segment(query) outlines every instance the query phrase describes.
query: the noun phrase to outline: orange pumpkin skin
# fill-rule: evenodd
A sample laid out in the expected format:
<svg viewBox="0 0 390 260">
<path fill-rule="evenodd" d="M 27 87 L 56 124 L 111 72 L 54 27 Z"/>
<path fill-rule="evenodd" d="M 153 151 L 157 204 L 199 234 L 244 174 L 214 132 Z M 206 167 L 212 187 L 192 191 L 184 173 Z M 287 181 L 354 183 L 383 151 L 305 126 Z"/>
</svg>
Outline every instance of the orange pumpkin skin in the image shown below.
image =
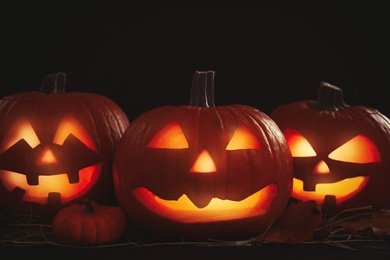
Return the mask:
<svg viewBox="0 0 390 260">
<path fill-rule="evenodd" d="M 292 160 L 285 138 L 275 123 L 266 115 L 255 108 L 243 105 L 213 106 L 212 91 L 206 90 L 208 100 L 194 98 L 194 82 L 189 106 L 163 106 L 146 112 L 133 120 L 120 141 L 114 156 L 113 170 L 115 191 L 119 202 L 131 220 L 148 232 L 166 239 L 202 240 L 211 238 L 236 239 L 258 235 L 267 229 L 271 223 L 281 215 L 289 200 L 292 186 Z M 207 82 L 209 88 L 214 72 L 195 72 L 194 81 Z M 247 135 L 251 142 L 239 147 L 238 137 Z M 207 167 L 203 168 L 197 164 L 202 160 L 207 161 Z"/>
<path fill-rule="evenodd" d="M 114 243 L 120 239 L 124 233 L 127 223 L 127 217 L 121 208 L 116 206 L 111 206 L 99 204 L 95 202 L 87 201 L 83 204 L 74 204 L 64 208 L 59 211 L 54 218 L 52 224 L 52 231 L 55 238 L 58 242 L 69 245 L 80 246 L 95 246 L 106 245 Z"/>
<path fill-rule="evenodd" d="M 349 208 L 371 206 L 375 209 L 380 209 L 390 205 L 390 190 L 387 186 L 390 182 L 390 155 L 390 120 L 374 108 L 360 106 L 349 106 L 344 103 L 342 89 L 325 82 L 321 82 L 317 100 L 307 100 L 295 102 L 280 106 L 271 112 L 270 116 L 279 126 L 285 135 L 292 153 L 294 168 L 294 179 L 292 197 L 304 201 L 313 200 L 322 205 L 322 209 L 330 216 Z M 310 152 L 297 149 L 298 145 L 310 147 Z"/>
<path fill-rule="evenodd" d="M 56 73 L 45 76 L 41 91 L 33 91 L 18 93 L 2 98 L 0 103 L 0 206 L 5 214 L 31 214 L 45 216 L 52 218 L 59 209 L 74 203 L 79 202 L 86 196 L 100 203 L 110 204 L 116 202 L 112 181 L 112 163 L 113 155 L 116 145 L 129 123 L 126 115 L 116 103 L 106 97 L 92 93 L 74 92 L 64 93 L 66 74 Z"/>
</svg>

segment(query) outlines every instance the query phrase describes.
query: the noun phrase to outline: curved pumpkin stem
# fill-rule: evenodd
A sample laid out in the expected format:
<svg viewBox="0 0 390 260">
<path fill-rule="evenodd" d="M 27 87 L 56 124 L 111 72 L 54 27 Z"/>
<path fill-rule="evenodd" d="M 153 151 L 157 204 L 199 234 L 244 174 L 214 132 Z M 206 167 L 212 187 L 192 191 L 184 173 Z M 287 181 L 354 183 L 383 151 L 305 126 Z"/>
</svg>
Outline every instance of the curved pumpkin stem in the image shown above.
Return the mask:
<svg viewBox="0 0 390 260">
<path fill-rule="evenodd" d="M 58 73 L 54 73 L 46 75 L 44 76 L 40 91 L 47 94 L 63 94 L 65 93 L 66 75 L 64 72 L 56 72 Z"/>
<path fill-rule="evenodd" d="M 190 97 L 190 106 L 209 107 L 215 107 L 214 100 L 214 81 L 215 71 L 195 71 L 193 78 Z"/>
<path fill-rule="evenodd" d="M 86 199 L 82 202 L 84 202 L 84 214 L 89 215 L 93 214 L 95 211 L 92 205 L 91 200 L 87 199 Z"/>
<path fill-rule="evenodd" d="M 348 107 L 348 105 L 344 103 L 343 96 L 343 90 L 337 87 L 326 82 L 320 82 L 318 96 L 317 100 L 311 105 L 314 108 L 318 109 L 318 110 L 337 111 L 346 107 Z"/>
</svg>

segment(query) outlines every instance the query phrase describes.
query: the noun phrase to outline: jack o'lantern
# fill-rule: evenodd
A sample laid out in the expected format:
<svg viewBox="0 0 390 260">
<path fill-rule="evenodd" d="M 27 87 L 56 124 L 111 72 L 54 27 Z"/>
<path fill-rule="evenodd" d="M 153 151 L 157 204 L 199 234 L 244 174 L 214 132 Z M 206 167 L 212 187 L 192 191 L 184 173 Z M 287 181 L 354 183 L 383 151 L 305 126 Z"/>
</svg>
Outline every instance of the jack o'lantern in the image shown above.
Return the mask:
<svg viewBox="0 0 390 260">
<path fill-rule="evenodd" d="M 8 214 L 18 214 L 22 213 L 43 215 L 52 217 L 59 209 L 80 201 L 86 197 L 101 203 L 113 204 L 116 199 L 112 184 L 112 158 L 116 145 L 129 123 L 127 116 L 113 101 L 103 96 L 91 93 L 73 92 L 65 93 L 66 74 L 62 72 L 46 75 L 40 91 L 31 91 L 18 93 L 4 97 L 0 101 L 0 207 Z"/>
<path fill-rule="evenodd" d="M 313 200 L 322 205 L 323 210 L 332 215 L 346 209 L 360 207 L 371 206 L 376 210 L 390 205 L 390 160 L 390 120 L 385 116 L 373 108 L 361 106 L 349 106 L 344 103 L 342 88 L 321 81 L 317 100 L 309 100 L 294 102 L 280 106 L 270 113 L 270 117 L 279 125 L 287 140 L 293 157 L 294 177 L 292 197 L 304 201 Z"/>
<path fill-rule="evenodd" d="M 211 238 L 235 239 L 259 234 L 267 229 L 272 222 L 282 214 L 290 198 L 292 186 L 292 159 L 286 140 L 277 125 L 267 115 L 255 108 L 239 104 L 223 106 L 214 106 L 214 71 L 197 71 L 194 75 L 191 92 L 190 105 L 180 106 L 162 106 L 146 112 L 142 114 L 132 122 L 119 142 L 114 157 L 113 167 L 114 187 L 119 204 L 123 207 L 130 219 L 146 231 L 166 239 L 178 239 L 199 240 Z"/>
</svg>

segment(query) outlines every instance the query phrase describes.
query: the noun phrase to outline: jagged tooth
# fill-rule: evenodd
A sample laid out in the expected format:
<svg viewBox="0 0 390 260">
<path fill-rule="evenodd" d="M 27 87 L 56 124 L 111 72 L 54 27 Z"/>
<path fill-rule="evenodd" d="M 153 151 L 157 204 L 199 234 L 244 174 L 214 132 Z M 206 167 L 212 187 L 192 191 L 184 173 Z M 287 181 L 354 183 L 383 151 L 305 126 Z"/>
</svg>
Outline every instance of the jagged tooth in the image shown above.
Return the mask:
<svg viewBox="0 0 390 260">
<path fill-rule="evenodd" d="M 190 201 L 197 207 L 199 208 L 203 208 L 207 206 L 210 202 L 212 198 L 211 197 L 206 199 L 204 198 L 193 198 L 189 197 Z"/>
<path fill-rule="evenodd" d="M 36 174 L 30 174 L 32 173 L 26 175 L 26 177 L 27 183 L 31 186 L 38 185 L 39 183 L 38 179 L 38 175 Z"/>
<path fill-rule="evenodd" d="M 305 191 L 315 191 L 316 189 L 316 183 L 314 181 L 310 181 L 306 180 L 305 182 L 304 180 L 303 189 Z"/>
<path fill-rule="evenodd" d="M 73 170 L 69 172 L 68 173 L 68 177 L 69 183 L 73 184 L 74 183 L 78 183 L 80 179 L 79 176 L 79 172 L 74 170 Z"/>
<path fill-rule="evenodd" d="M 332 208 L 336 207 L 336 197 L 333 195 L 326 195 L 324 199 L 323 206 L 326 208 L 332 209 Z"/>
<path fill-rule="evenodd" d="M 21 187 L 15 187 L 12 191 L 12 195 L 17 198 L 21 200 L 26 192 L 25 190 L 20 188 Z"/>
<path fill-rule="evenodd" d="M 60 207 L 61 205 L 61 194 L 57 192 L 50 192 L 49 194 L 48 192 L 48 197 L 47 204 L 50 205 L 52 206 L 50 207 Z"/>
</svg>

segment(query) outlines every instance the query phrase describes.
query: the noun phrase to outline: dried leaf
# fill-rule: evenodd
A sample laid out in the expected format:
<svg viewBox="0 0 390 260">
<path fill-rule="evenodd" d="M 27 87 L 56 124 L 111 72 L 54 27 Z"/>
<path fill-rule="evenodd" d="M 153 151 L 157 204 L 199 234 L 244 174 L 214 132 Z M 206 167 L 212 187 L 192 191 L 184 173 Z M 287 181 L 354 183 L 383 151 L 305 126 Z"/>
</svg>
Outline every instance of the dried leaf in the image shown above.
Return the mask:
<svg viewBox="0 0 390 260">
<path fill-rule="evenodd" d="M 311 239 L 316 229 L 319 227 L 323 220 L 321 212 L 320 206 L 313 201 L 303 202 L 299 200 L 292 200 L 278 221 L 256 240 L 259 242 L 276 243 L 286 243 L 291 244 L 300 243 L 305 241 Z"/>
<path fill-rule="evenodd" d="M 351 220 L 345 221 L 337 224 L 342 227 L 347 231 L 353 233 L 351 234 L 356 234 L 360 231 L 370 228 L 378 238 L 383 238 L 390 235 L 390 210 L 383 209 L 376 212 L 370 214 L 366 214 L 361 217 Z"/>
</svg>

